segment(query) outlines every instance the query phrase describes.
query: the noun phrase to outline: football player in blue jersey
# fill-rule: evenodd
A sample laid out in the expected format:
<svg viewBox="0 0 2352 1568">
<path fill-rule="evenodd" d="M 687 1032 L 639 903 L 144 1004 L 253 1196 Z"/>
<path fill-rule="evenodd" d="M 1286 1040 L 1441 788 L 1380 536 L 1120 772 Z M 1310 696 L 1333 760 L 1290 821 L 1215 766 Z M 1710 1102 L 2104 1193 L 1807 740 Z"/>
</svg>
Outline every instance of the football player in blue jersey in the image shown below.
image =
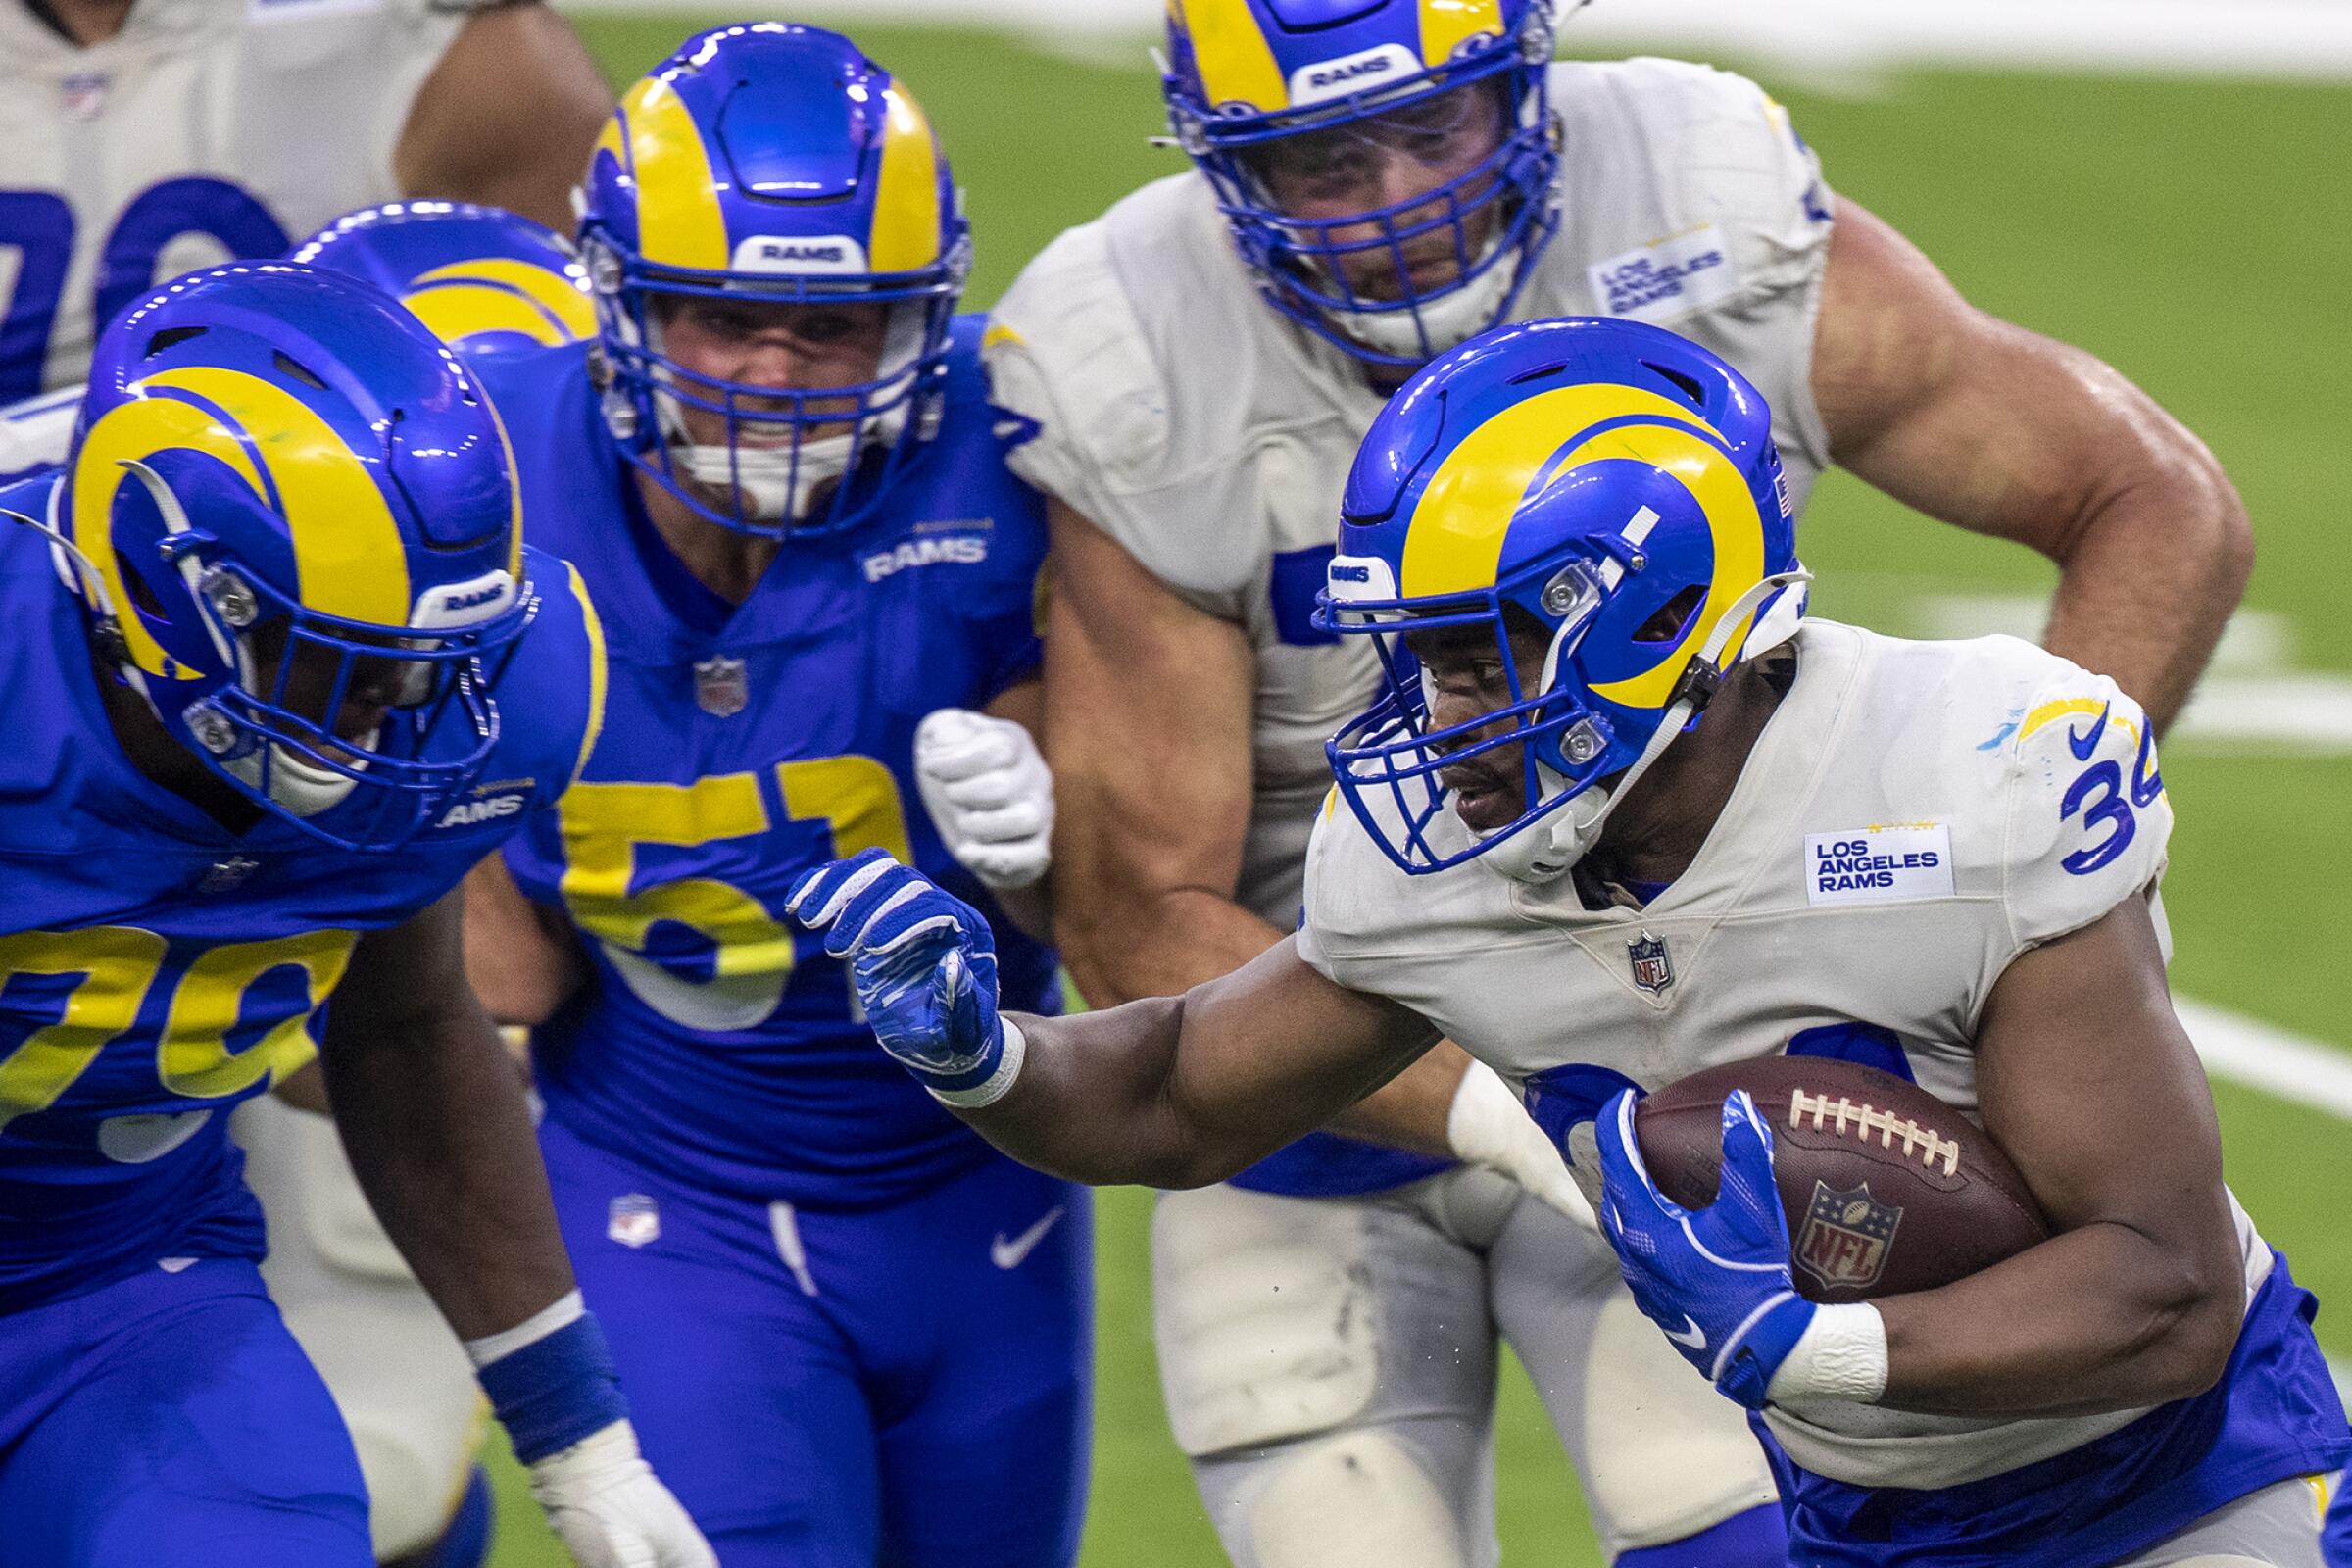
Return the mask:
<svg viewBox="0 0 2352 1568">
<path fill-rule="evenodd" d="M 584 590 L 560 563 L 522 547 L 510 450 L 477 381 L 412 318 L 365 283 L 270 263 L 191 274 L 138 302 L 102 334 L 69 462 L 0 490 L 0 610 L 11 627 L 0 684 L 11 747 L 0 760 L 0 848 L 13 905 L 0 933 L 0 1565 L 314 1567 L 372 1562 L 361 1476 L 335 1409 L 261 1286 L 262 1223 L 225 1132 L 227 1112 L 319 1054 L 353 1161 L 391 1232 L 467 1348 L 556 1526 L 584 1562 L 701 1566 L 710 1550 L 641 1459 L 596 1321 L 584 1313 L 544 1197 L 518 1085 L 462 973 L 459 879 L 535 805 L 558 798 L 592 746 L 602 708 L 602 635 Z"/>
<path fill-rule="evenodd" d="M 565 1233 L 627 1377 L 647 1450 L 732 1568 L 1049 1567 L 1074 1558 L 1082 1503 L 1090 1359 L 1090 1214 L 1084 1191 L 1001 1157 L 878 1055 L 845 970 L 787 923 L 782 897 L 795 879 L 839 855 L 884 846 L 990 911 L 999 982 L 1026 1007 L 1055 1004 L 1054 957 L 1006 919 L 1046 869 L 1051 785 L 1020 715 L 1035 705 L 1035 604 L 1044 541 L 1038 498 L 1004 466 L 1020 427 L 990 405 L 978 366 L 978 322 L 955 316 L 970 246 L 944 156 L 913 95 L 845 39 L 814 28 L 760 23 L 699 33 L 627 93 L 592 158 L 580 237 L 602 321 L 594 347 L 507 357 L 480 369 L 512 434 L 538 542 L 575 562 L 606 612 L 612 672 L 607 722 L 579 783 L 470 888 L 472 973 L 495 1013 L 534 1025 L 546 1154 Z"/>
<path fill-rule="evenodd" d="M 246 1152 L 246 1177 L 263 1208 L 270 1245 L 263 1279 L 297 1342 L 320 1373 L 352 1436 L 369 1494 L 370 1529 L 378 1558 L 390 1568 L 476 1568 L 489 1551 L 494 1506 L 488 1473 L 479 1463 L 479 1405 L 471 1365 L 429 1298 L 368 1210 L 329 1122 L 314 1065 L 237 1108 L 229 1132 Z M 409 200 L 366 208 L 339 218 L 291 251 L 289 260 L 360 277 L 395 297 L 448 345 L 473 356 L 584 339 L 595 330 L 584 271 L 567 241 L 528 218 L 468 203 Z"/>
<path fill-rule="evenodd" d="M 472 1568 L 489 1550 L 493 1504 L 488 1476 L 478 1463 L 479 1400 L 471 1365 L 431 1300 L 371 1213 L 335 1137 L 315 1062 L 235 1108 L 228 1131 L 245 1153 L 245 1178 L 262 1207 L 270 1241 L 263 1278 L 289 1330 L 323 1379 L 351 1435 L 368 1492 L 370 1532 L 380 1561 L 403 1568 Z M 363 278 L 398 299 L 449 345 L 473 356 L 584 339 L 596 330 L 583 269 L 568 242 L 525 217 L 468 203 L 411 201 L 369 207 L 342 216 L 295 248 L 287 259 Z M 64 460 L 83 390 L 77 384 L 0 411 L 0 482 Z"/>
</svg>

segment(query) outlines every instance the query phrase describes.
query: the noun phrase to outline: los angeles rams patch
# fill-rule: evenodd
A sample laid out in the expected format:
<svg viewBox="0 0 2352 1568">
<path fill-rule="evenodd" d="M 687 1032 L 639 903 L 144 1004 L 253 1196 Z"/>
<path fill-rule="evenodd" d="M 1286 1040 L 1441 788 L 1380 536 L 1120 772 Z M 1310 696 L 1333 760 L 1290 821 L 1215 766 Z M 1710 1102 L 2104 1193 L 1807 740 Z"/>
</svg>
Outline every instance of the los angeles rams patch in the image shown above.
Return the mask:
<svg viewBox="0 0 2352 1568">
<path fill-rule="evenodd" d="M 1952 896 L 1955 892 L 1948 825 L 1940 823 L 1915 823 L 1867 827 L 1806 837 L 1803 868 L 1809 905 L 1862 904 L 1921 900 Z"/>
<path fill-rule="evenodd" d="M 1588 276 L 1596 308 L 1605 315 L 1657 324 L 1677 319 L 1731 297 L 1739 288 L 1739 272 L 1719 224 L 1710 223 L 1589 266 Z"/>
</svg>

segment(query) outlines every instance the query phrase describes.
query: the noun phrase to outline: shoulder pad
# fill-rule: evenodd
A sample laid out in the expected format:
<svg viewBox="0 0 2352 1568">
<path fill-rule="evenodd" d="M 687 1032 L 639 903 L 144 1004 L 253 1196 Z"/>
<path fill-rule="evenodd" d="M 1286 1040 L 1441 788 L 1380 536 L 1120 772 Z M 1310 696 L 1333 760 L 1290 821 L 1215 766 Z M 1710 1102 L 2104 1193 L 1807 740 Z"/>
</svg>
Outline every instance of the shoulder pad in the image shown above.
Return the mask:
<svg viewBox="0 0 2352 1568">
<path fill-rule="evenodd" d="M 1657 233 L 1631 236 L 1639 248 L 1592 260 L 1595 296 L 1604 309 L 1612 304 L 1605 276 L 1627 265 L 1689 262 L 1689 257 L 1657 258 L 1650 253 L 1716 240 L 1728 251 L 1729 268 L 1709 281 L 1709 289 L 1650 307 L 1629 300 L 1616 313 L 1662 322 L 1703 306 L 1730 307 L 1806 285 L 1825 267 L 1833 205 L 1816 157 L 1797 134 L 1785 108 L 1745 77 L 1704 66 L 1651 57 L 1615 63 L 1555 66 L 1554 90 L 1570 147 L 1586 145 L 1600 168 L 1589 197 L 1609 202 L 1613 185 L 1638 179 L 1655 190 L 1622 193 L 1637 211 L 1655 202 Z"/>
<path fill-rule="evenodd" d="M 603 623 L 576 567 L 526 544 L 526 568 L 543 605 L 496 694 L 505 722 L 500 755 L 490 765 L 505 775 L 532 780 L 532 807 L 549 806 L 581 774 L 601 733 L 609 680 Z"/>
<path fill-rule="evenodd" d="M 1141 317 L 1112 262 L 1107 218 L 1063 233 L 1026 267 L 991 313 L 983 350 L 995 403 L 1037 425 L 1037 432 L 1010 460 L 1022 476 L 1098 521 L 1119 510 L 1110 496 L 1154 469 L 1167 451 L 1167 394 Z"/>
<path fill-rule="evenodd" d="M 2097 920 L 2125 899 L 2150 890 L 2163 874 L 2173 817 L 2146 714 L 2109 679 L 2046 655 L 2056 672 L 2017 704 L 2003 747 L 2008 799 L 2003 846 L 2004 894 L 2013 932 L 2020 948 L 2045 942 Z"/>
</svg>

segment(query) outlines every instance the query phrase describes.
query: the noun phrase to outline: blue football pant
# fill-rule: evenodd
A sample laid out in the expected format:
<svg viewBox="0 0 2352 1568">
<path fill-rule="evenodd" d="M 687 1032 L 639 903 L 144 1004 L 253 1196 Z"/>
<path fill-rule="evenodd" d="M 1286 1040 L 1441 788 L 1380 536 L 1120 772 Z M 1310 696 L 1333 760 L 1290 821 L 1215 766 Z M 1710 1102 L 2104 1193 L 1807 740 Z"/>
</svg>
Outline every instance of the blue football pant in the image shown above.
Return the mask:
<svg viewBox="0 0 2352 1568">
<path fill-rule="evenodd" d="M 372 1563 L 364 1485 L 349 1438 L 324 1386 L 286 1330 L 250 1261 L 205 1258 L 172 1273 L 156 1267 L 91 1292 L 0 1318 L 0 1568 L 370 1568 Z"/>
<path fill-rule="evenodd" d="M 645 1454 L 732 1568 L 1062 1568 L 1075 1560 L 1085 1493 L 1091 1372 L 1091 1194 L 993 1154 L 977 1170 L 908 1201 L 860 1213 L 812 1212 L 687 1188 L 584 1142 L 551 1120 L 541 1129 L 549 1175 L 581 1288 L 610 1339 Z"/>
</svg>

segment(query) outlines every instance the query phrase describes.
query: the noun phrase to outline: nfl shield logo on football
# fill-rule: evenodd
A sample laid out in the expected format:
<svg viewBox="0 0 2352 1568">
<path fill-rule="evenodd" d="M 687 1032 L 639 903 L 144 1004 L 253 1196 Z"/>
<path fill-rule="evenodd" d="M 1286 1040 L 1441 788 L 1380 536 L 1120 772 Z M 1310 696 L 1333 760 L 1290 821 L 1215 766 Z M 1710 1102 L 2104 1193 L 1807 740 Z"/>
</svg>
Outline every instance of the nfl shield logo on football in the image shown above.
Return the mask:
<svg viewBox="0 0 2352 1568">
<path fill-rule="evenodd" d="M 698 705 L 706 711 L 715 716 L 728 717 L 740 712 L 748 704 L 748 677 L 744 660 L 716 655 L 694 665 Z"/>
<path fill-rule="evenodd" d="M 609 1210 L 608 1235 L 610 1240 L 634 1249 L 643 1247 L 659 1239 L 662 1230 L 658 1204 L 650 1196 L 632 1193 L 612 1198 Z"/>
<path fill-rule="evenodd" d="M 1890 1246 L 1903 1211 L 1899 1206 L 1881 1204 L 1873 1199 L 1866 1184 L 1849 1191 L 1833 1191 L 1817 1180 L 1803 1225 L 1794 1241 L 1793 1253 L 1796 1265 L 1831 1289 L 1862 1290 L 1874 1285 L 1884 1272 Z"/>
<path fill-rule="evenodd" d="M 1660 995 L 1675 982 L 1671 961 L 1665 940 L 1643 929 L 1638 938 L 1628 941 L 1632 977 L 1638 988 L 1653 995 Z"/>
</svg>

